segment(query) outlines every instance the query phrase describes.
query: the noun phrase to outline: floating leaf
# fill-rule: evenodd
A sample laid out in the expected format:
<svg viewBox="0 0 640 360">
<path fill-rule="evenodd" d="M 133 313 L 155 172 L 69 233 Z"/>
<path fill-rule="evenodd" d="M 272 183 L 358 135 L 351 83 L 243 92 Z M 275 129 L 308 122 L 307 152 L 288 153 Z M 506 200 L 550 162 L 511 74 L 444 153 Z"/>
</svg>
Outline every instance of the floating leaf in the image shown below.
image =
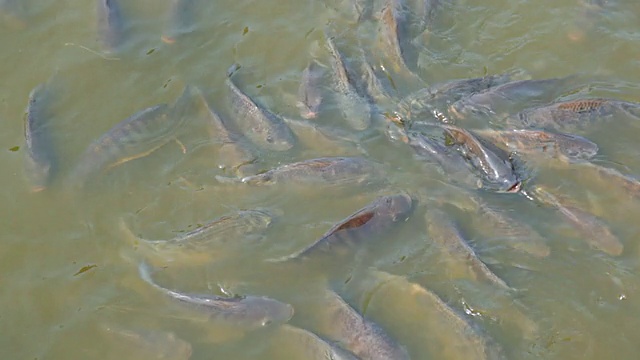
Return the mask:
<svg viewBox="0 0 640 360">
<path fill-rule="evenodd" d="M 243 35 L 242 33 L 243 37 L 245 35 L 249 32 L 249 28 L 247 27 L 246 26 L 243 30 Z"/>
<path fill-rule="evenodd" d="M 151 49 L 147 51 L 146 55 L 149 55 L 153 53 L 154 51 L 155 53 L 155 48 L 151 48 Z"/>
<path fill-rule="evenodd" d="M 97 265 L 93 264 L 89 265 L 87 265 L 82 267 L 79 271 L 74 274 L 73 276 L 76 276 L 88 271 L 92 269 L 97 267 Z"/>
<path fill-rule="evenodd" d="M 9 151 L 15 152 L 19 150 L 20 148 L 20 146 L 15 146 L 10 148 L 9 147 Z"/>
</svg>

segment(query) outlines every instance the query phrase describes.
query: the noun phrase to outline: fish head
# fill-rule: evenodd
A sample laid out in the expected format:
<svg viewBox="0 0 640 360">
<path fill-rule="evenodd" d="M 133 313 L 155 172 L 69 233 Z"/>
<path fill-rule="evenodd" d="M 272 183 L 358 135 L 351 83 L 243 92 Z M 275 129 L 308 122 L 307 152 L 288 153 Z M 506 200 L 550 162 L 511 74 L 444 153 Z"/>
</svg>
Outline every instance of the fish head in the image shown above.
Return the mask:
<svg viewBox="0 0 640 360">
<path fill-rule="evenodd" d="M 270 211 L 263 209 L 247 211 L 247 216 L 248 228 L 253 229 L 267 229 L 272 224 L 273 220 L 273 216 Z"/>
<path fill-rule="evenodd" d="M 388 217 L 394 222 L 406 220 L 411 212 L 413 205 L 413 200 L 410 195 L 404 193 L 394 195 L 381 197 L 377 211 L 377 215 Z"/>
<path fill-rule="evenodd" d="M 285 303 L 266 297 L 248 296 L 242 299 L 244 320 L 252 327 L 258 328 L 286 323 L 293 317 L 294 309 L 290 304 Z"/>
<path fill-rule="evenodd" d="M 265 131 L 262 138 L 264 142 L 265 147 L 275 151 L 285 151 L 291 149 L 295 143 L 295 139 L 293 134 L 289 128 L 286 125 L 275 128 L 270 129 Z"/>
</svg>

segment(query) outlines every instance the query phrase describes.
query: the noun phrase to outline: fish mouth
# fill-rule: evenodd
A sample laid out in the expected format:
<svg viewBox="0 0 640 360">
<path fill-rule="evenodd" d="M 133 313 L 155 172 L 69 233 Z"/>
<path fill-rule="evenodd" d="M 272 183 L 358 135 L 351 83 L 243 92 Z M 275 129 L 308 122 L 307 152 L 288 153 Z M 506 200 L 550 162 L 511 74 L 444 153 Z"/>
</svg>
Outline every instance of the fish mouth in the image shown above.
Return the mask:
<svg viewBox="0 0 640 360">
<path fill-rule="evenodd" d="M 517 181 L 510 187 L 504 192 L 508 193 L 519 193 L 522 188 L 522 181 Z"/>
</svg>

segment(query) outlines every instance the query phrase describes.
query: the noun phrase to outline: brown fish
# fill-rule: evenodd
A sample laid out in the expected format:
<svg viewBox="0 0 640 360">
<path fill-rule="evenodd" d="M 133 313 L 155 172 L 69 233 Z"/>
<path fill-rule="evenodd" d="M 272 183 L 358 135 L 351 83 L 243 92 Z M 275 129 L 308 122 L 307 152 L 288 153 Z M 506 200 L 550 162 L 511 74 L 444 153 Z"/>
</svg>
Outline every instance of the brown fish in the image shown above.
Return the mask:
<svg viewBox="0 0 640 360">
<path fill-rule="evenodd" d="M 554 158 L 564 158 L 578 160 L 585 160 L 593 158 L 597 153 L 599 149 L 598 145 L 587 139 L 578 135 L 563 133 L 556 133 L 543 130 L 513 129 L 515 130 L 490 130 L 477 130 L 475 133 L 485 138 L 489 139 L 494 143 L 503 145 L 507 150 L 519 153 L 532 154 L 540 154 Z"/>
<path fill-rule="evenodd" d="M 461 152 L 481 174 L 486 187 L 494 189 L 501 192 L 518 192 L 521 186 L 521 182 L 509 157 L 490 147 L 488 143 L 483 142 L 470 132 L 464 129 L 450 125 L 442 125 L 446 136 L 449 136 L 453 143 L 460 146 Z"/>
<path fill-rule="evenodd" d="M 608 119 L 617 114 L 623 114 L 636 118 L 640 118 L 640 104 L 611 99 L 595 98 L 590 99 L 580 99 L 561 102 L 546 106 L 534 108 L 522 111 L 516 117 L 518 122 L 528 127 L 532 127 L 553 128 L 562 131 L 583 127 L 592 123 L 599 122 Z"/>
<path fill-rule="evenodd" d="M 532 189 L 532 193 L 537 200 L 544 204 L 555 207 L 558 211 L 570 224 L 576 228 L 588 243 L 595 248 L 604 252 L 610 255 L 617 256 L 621 255 L 623 251 L 623 245 L 617 237 L 613 234 L 608 226 L 600 219 L 594 215 L 587 212 L 572 205 L 567 204 L 541 186 L 537 186 Z"/>
<path fill-rule="evenodd" d="M 413 199 L 408 195 L 403 193 L 397 195 L 380 197 L 334 226 L 329 230 L 318 240 L 307 248 L 296 254 L 288 257 L 298 259 L 310 257 L 317 253 L 329 254 L 333 256 L 343 254 L 360 243 L 368 240 L 373 237 L 381 235 L 388 230 L 396 223 L 401 222 L 407 219 L 412 209 Z"/>
<path fill-rule="evenodd" d="M 331 325 L 326 334 L 339 342 L 361 359 L 380 360 L 401 360 L 410 358 L 405 348 L 397 344 L 379 325 L 372 321 L 365 318 L 355 310 L 338 295 L 332 291 L 328 291 L 326 296 L 328 317 Z"/>
</svg>

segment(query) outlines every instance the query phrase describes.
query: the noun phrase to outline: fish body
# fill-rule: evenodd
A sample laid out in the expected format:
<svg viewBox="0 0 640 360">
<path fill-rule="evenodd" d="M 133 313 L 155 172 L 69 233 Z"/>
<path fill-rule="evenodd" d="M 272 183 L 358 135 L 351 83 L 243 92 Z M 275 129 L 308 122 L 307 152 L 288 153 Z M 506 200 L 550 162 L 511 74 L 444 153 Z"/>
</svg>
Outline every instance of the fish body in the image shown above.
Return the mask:
<svg viewBox="0 0 640 360">
<path fill-rule="evenodd" d="M 409 356 L 405 348 L 397 344 L 378 324 L 365 318 L 348 304 L 338 295 L 332 291 L 328 291 L 327 296 L 328 304 L 327 308 L 330 320 L 332 325 L 331 336 L 341 343 L 354 354 L 361 359 L 376 360 L 396 360 L 409 359 Z"/>
<path fill-rule="evenodd" d="M 247 176 L 241 179 L 241 182 L 254 185 L 264 185 L 282 183 L 329 184 L 333 185 L 356 184 L 360 184 L 365 183 L 377 175 L 380 175 L 379 165 L 363 158 L 357 157 L 328 157 L 308 160 L 284 165 L 257 175 Z"/>
<path fill-rule="evenodd" d="M 426 215 L 426 219 L 429 237 L 435 242 L 453 258 L 458 261 L 466 263 L 469 271 L 473 277 L 486 281 L 504 289 L 510 290 L 510 287 L 481 261 L 474 250 L 460 232 L 456 225 L 443 211 L 436 209 L 429 209 Z"/>
<path fill-rule="evenodd" d="M 107 333 L 120 345 L 117 347 L 123 347 L 128 349 L 127 355 L 137 358 L 141 358 L 163 360 L 187 360 L 191 358 L 192 352 L 192 345 L 188 342 L 178 337 L 172 332 L 168 332 L 153 330 L 145 330 L 121 329 L 109 326 L 102 329 Z"/>
<path fill-rule="evenodd" d="M 592 158 L 597 154 L 599 149 L 598 145 L 587 139 L 577 135 L 565 133 L 557 133 L 544 130 L 522 129 L 515 129 L 511 130 L 484 130 L 476 131 L 477 134 L 485 138 L 491 139 L 493 143 L 502 143 L 508 150 L 519 153 L 532 154 L 540 154 L 554 158 L 565 158 L 575 160 L 587 160 Z"/>
<path fill-rule="evenodd" d="M 121 7 L 119 0 L 98 0 L 97 5 L 97 19 L 99 38 L 105 51 L 110 52 L 116 52 L 124 40 L 125 30 L 125 24 Z"/>
<path fill-rule="evenodd" d="M 402 193 L 397 195 L 379 197 L 371 203 L 356 212 L 341 222 L 335 225 L 329 230 L 317 241 L 297 254 L 292 258 L 307 258 L 312 256 L 316 253 L 320 253 L 338 255 L 349 251 L 348 248 L 353 248 L 359 243 L 367 240 L 372 237 L 381 235 L 384 232 L 388 231 L 393 224 L 406 220 L 411 212 L 413 201 L 409 195 Z"/>
<path fill-rule="evenodd" d="M 55 172 L 56 163 L 55 152 L 51 135 L 51 129 L 47 126 L 51 116 L 47 108 L 47 90 L 45 84 L 40 84 L 31 91 L 24 120 L 24 132 L 26 148 L 25 163 L 25 171 L 31 185 L 31 191 L 36 192 L 45 189 L 49 184 Z"/>
<path fill-rule="evenodd" d="M 450 136 L 451 141 L 455 144 L 460 146 L 461 152 L 482 175 L 489 188 L 490 186 L 501 192 L 519 192 L 521 183 L 509 158 L 499 156 L 497 152 L 492 149 L 486 144 L 482 142 L 470 132 L 464 129 L 450 125 L 442 125 L 446 135 Z"/>
<path fill-rule="evenodd" d="M 559 130 L 570 130 L 606 119 L 611 117 L 617 113 L 624 113 L 635 118 L 640 118 L 640 104 L 609 99 L 597 98 L 582 99 L 560 102 L 545 106 L 525 110 L 517 114 L 517 121 L 521 124 L 528 127 L 534 127 L 551 128 Z"/>
<path fill-rule="evenodd" d="M 407 132 L 408 143 L 420 157 L 430 161 L 435 161 L 440 167 L 445 176 L 454 183 L 463 185 L 473 189 L 482 187 L 482 182 L 479 177 L 475 175 L 463 156 L 458 152 L 445 146 L 440 144 L 436 141 L 431 139 L 423 134 L 416 132 Z"/>
<path fill-rule="evenodd" d="M 321 89 L 321 82 L 324 72 L 320 65 L 315 60 L 311 60 L 303 72 L 301 81 L 298 92 L 298 107 L 303 118 L 309 119 L 316 118 L 323 99 L 323 95 Z"/>
<path fill-rule="evenodd" d="M 608 226 L 600 219 L 594 215 L 589 213 L 570 204 L 565 204 L 557 197 L 541 186 L 536 186 L 531 192 L 539 202 L 555 207 L 562 216 L 576 229 L 577 229 L 584 238 L 591 246 L 608 254 L 614 256 L 618 256 L 622 254 L 623 250 L 623 245 L 617 237 L 613 234 Z"/>
<path fill-rule="evenodd" d="M 415 329 L 421 345 L 427 345 L 429 356 L 421 355 L 421 358 L 448 359 L 505 359 L 502 348 L 484 332 L 472 323 L 462 314 L 452 308 L 437 295 L 428 289 L 403 277 L 380 271 L 373 271 L 370 275 L 379 282 L 374 293 L 370 295 L 371 299 L 370 306 L 384 307 L 393 306 L 394 310 L 393 319 L 407 324 L 411 329 Z"/>
<path fill-rule="evenodd" d="M 294 146 L 296 141 L 294 135 L 282 118 L 268 110 L 260 106 L 238 88 L 230 78 L 226 78 L 226 83 L 229 90 L 232 108 L 236 116 L 236 122 L 245 135 L 256 144 L 266 149 L 276 151 L 285 151 L 290 149 Z"/>
<path fill-rule="evenodd" d="M 169 297 L 182 303 L 186 304 L 191 308 L 196 309 L 208 315 L 211 321 L 224 321 L 236 326 L 251 328 L 258 328 L 273 324 L 279 324 L 286 323 L 293 315 L 294 310 L 291 305 L 267 297 L 257 296 L 246 296 L 224 297 L 212 295 L 203 295 L 182 293 L 164 288 L 153 281 L 151 275 L 149 266 L 142 262 L 139 267 L 139 273 L 142 279 Z"/>
<path fill-rule="evenodd" d="M 348 72 L 344 58 L 337 48 L 332 37 L 327 34 L 325 34 L 327 48 L 331 57 L 331 64 L 333 72 L 334 85 L 338 98 L 340 104 L 340 108 L 346 120 L 351 127 L 356 130 L 365 130 L 371 125 L 371 111 L 369 102 L 358 94 L 354 79 Z"/>
<path fill-rule="evenodd" d="M 296 344 L 302 347 L 305 356 L 304 359 L 311 360 L 358 360 L 358 357 L 334 343 L 328 342 L 310 331 L 285 324 L 280 327 L 281 330 L 286 337 Z"/>
<path fill-rule="evenodd" d="M 169 17 L 169 26 L 165 31 L 161 38 L 164 43 L 171 44 L 175 43 L 178 37 L 186 33 L 190 32 L 193 28 L 195 20 L 196 9 L 195 8 L 195 0 L 173 0 L 170 8 Z"/>
<path fill-rule="evenodd" d="M 465 118 L 473 114 L 481 114 L 498 116 L 499 118 L 516 112 L 524 108 L 550 102 L 569 90 L 568 85 L 572 84 L 574 77 L 568 77 L 564 78 L 556 78 L 536 80 L 522 80 L 510 82 L 496 86 L 464 98 L 453 104 L 450 108 L 450 112 L 454 113 L 459 118 Z"/>
<path fill-rule="evenodd" d="M 483 77 L 466 79 L 459 79 L 446 82 L 427 87 L 417 91 L 407 96 L 401 100 L 398 106 L 398 113 L 403 118 L 415 121 L 434 120 L 434 111 L 439 112 L 444 112 L 449 105 L 463 98 L 510 81 L 513 74 L 509 73 L 493 75 Z"/>
</svg>

